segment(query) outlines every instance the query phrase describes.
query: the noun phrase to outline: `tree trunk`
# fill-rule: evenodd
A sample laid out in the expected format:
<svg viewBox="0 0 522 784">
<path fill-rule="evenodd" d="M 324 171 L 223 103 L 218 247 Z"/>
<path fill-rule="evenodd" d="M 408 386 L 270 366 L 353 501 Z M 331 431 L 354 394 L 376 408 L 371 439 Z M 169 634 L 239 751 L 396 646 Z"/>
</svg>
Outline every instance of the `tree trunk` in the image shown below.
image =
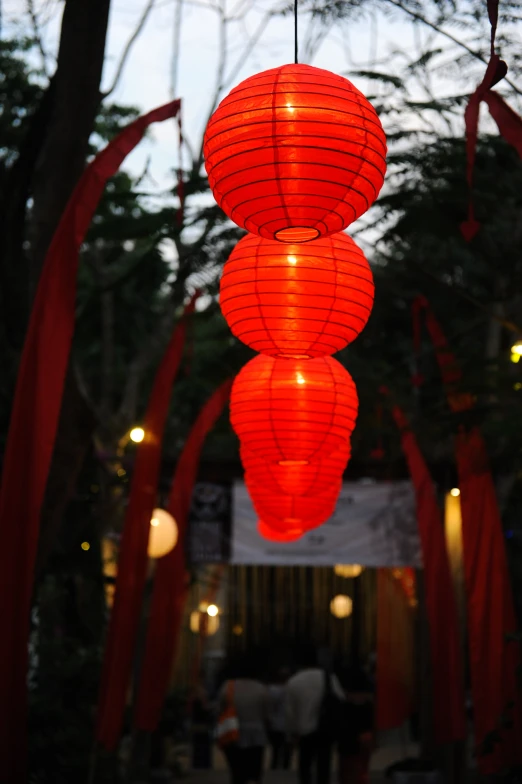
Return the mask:
<svg viewBox="0 0 522 784">
<path fill-rule="evenodd" d="M 55 90 L 52 113 L 42 149 L 36 165 L 33 180 L 33 194 L 34 202 L 31 238 L 31 262 L 33 288 L 36 285 L 47 250 L 62 213 L 84 167 L 88 149 L 88 143 L 101 100 L 100 86 L 104 59 L 110 0 L 66 0 L 63 16 L 55 82 Z"/>
<path fill-rule="evenodd" d="M 92 412 L 78 389 L 72 366 L 70 364 L 65 381 L 64 394 L 56 441 L 54 447 L 51 471 L 48 481 L 41 517 L 41 529 L 35 574 L 39 575 L 51 551 L 68 503 L 75 490 L 76 485 L 96 422 Z"/>
<path fill-rule="evenodd" d="M 24 139 L 19 149 L 17 159 L 8 173 L 4 196 L 0 206 L 0 281 L 1 309 L 6 346 L 10 351 L 14 369 L 17 363 L 17 356 L 23 345 L 30 307 L 29 264 L 24 242 L 26 234 L 27 206 L 35 164 L 38 158 L 51 114 L 54 94 L 54 81 L 52 80 L 43 96 L 39 107 L 28 121 Z"/>
<path fill-rule="evenodd" d="M 89 141 L 101 100 L 100 86 L 103 66 L 110 0 L 66 0 L 62 21 L 57 68 L 53 81 L 53 100 L 44 140 L 36 164 L 32 183 L 33 205 L 30 238 L 30 264 L 32 295 L 34 294 L 47 251 L 64 209 L 85 166 Z M 42 545 L 39 556 L 40 569 L 59 528 L 64 509 L 74 489 L 95 424 L 94 417 L 86 415 L 87 406 L 70 367 L 64 391 L 61 414 L 42 521 Z"/>
</svg>

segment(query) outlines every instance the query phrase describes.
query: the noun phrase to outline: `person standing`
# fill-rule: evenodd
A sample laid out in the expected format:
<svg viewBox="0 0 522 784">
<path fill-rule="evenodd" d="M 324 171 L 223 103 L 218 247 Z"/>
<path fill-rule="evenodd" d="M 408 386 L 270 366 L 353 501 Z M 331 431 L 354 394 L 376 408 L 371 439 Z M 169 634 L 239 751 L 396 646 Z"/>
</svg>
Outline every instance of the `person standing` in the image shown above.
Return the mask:
<svg viewBox="0 0 522 784">
<path fill-rule="evenodd" d="M 219 696 L 220 713 L 232 699 L 239 726 L 239 737 L 237 743 L 227 746 L 225 751 L 232 784 L 259 784 L 262 780 L 264 751 L 267 743 L 267 726 L 269 707 L 269 699 L 267 689 L 256 677 L 255 669 L 250 661 L 245 660 L 238 666 L 235 678 L 224 683 Z"/>
<path fill-rule="evenodd" d="M 315 650 L 302 651 L 302 666 L 299 672 L 288 681 L 286 697 L 286 711 L 288 732 L 299 745 L 299 776 L 300 784 L 312 784 L 314 777 L 317 784 L 329 784 L 331 769 L 332 750 L 335 739 L 338 707 L 344 700 L 344 693 L 336 676 L 318 667 Z"/>
<path fill-rule="evenodd" d="M 269 721 L 269 738 L 272 750 L 271 765 L 271 770 L 281 769 L 288 770 L 290 762 L 290 745 L 288 742 L 286 727 L 286 710 L 285 706 L 286 698 L 286 684 L 288 680 L 289 674 L 288 670 L 283 668 L 279 672 L 275 682 L 268 687 L 269 698 L 270 702 Z"/>
<path fill-rule="evenodd" d="M 339 751 L 339 784 L 368 784 L 369 778 L 369 764 L 374 742 L 374 710 L 372 688 L 368 679 L 363 672 L 355 670 L 348 673 L 346 678 L 342 680 L 345 691 L 346 701 L 342 707 L 339 729 L 338 747 Z"/>
</svg>

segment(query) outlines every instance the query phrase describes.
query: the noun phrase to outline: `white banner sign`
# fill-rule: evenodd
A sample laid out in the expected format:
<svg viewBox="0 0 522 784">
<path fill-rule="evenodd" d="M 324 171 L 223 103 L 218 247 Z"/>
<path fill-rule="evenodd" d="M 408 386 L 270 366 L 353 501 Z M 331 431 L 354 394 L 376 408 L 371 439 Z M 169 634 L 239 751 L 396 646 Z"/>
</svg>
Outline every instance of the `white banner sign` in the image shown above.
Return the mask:
<svg viewBox="0 0 522 784">
<path fill-rule="evenodd" d="M 358 482 L 345 482 L 342 488 L 334 515 L 321 527 L 309 532 L 296 542 L 278 544 L 266 540 L 257 533 L 257 517 L 244 483 L 236 481 L 233 488 L 233 505 L 231 562 L 237 564 L 292 565 L 313 565 L 358 564 L 370 567 L 421 567 L 420 545 L 417 526 L 414 491 L 410 481 L 368 482 L 363 480 Z"/>
</svg>

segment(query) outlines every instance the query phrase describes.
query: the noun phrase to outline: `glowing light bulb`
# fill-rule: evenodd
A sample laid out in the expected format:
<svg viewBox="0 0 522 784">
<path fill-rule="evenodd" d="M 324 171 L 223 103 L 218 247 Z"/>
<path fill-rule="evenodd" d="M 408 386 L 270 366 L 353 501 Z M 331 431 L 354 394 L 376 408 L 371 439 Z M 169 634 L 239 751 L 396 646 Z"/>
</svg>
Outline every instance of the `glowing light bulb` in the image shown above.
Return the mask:
<svg viewBox="0 0 522 784">
<path fill-rule="evenodd" d="M 157 527 L 159 524 L 159 520 L 156 518 L 152 518 L 150 524 L 155 527 Z"/>
<path fill-rule="evenodd" d="M 522 340 L 518 340 L 512 345 L 511 350 L 512 353 L 518 355 L 518 356 L 522 356 Z"/>
<path fill-rule="evenodd" d="M 287 259 L 289 263 L 289 264 L 296 265 L 297 261 L 297 258 L 294 256 L 288 256 Z"/>
<path fill-rule="evenodd" d="M 305 379 L 302 375 L 301 373 L 297 372 L 296 375 L 296 380 L 298 384 L 302 385 L 306 383 Z"/>
<path fill-rule="evenodd" d="M 511 354 L 511 362 L 515 363 L 516 365 L 520 360 L 522 355 L 518 353 L 512 351 Z"/>
<path fill-rule="evenodd" d="M 289 103 L 287 103 L 286 106 L 288 110 L 292 113 L 295 111 L 294 107 Z"/>
<path fill-rule="evenodd" d="M 86 542 L 82 542 L 81 547 L 82 550 L 87 551 L 90 549 L 90 543 L 85 541 Z"/>
<path fill-rule="evenodd" d="M 145 432 L 143 428 L 139 427 L 136 427 L 131 430 L 129 435 L 131 440 L 135 443 L 141 443 L 145 436 Z"/>
<path fill-rule="evenodd" d="M 218 607 L 216 605 L 212 604 L 210 605 L 209 605 L 207 609 L 207 613 L 210 617 L 214 617 L 218 615 L 219 611 Z"/>
<path fill-rule="evenodd" d="M 452 488 L 450 492 L 451 496 L 456 497 L 460 496 L 460 489 L 458 488 Z"/>
</svg>

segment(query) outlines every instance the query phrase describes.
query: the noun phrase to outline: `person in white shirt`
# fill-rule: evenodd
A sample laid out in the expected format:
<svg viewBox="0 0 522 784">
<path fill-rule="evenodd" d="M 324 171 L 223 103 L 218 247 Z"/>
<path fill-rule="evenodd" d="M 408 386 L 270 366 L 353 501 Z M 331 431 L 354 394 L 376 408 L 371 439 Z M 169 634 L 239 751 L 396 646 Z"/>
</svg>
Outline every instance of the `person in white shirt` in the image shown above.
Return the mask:
<svg viewBox="0 0 522 784">
<path fill-rule="evenodd" d="M 267 743 L 267 728 L 269 708 L 269 697 L 266 687 L 256 678 L 257 670 L 253 661 L 245 657 L 235 668 L 236 677 L 232 682 L 233 703 L 239 724 L 239 742 L 226 748 L 225 753 L 230 770 L 231 784 L 259 784 L 262 778 L 264 750 Z M 220 713 L 226 708 L 230 687 L 230 681 L 225 681 L 219 695 L 219 703 Z"/>
<path fill-rule="evenodd" d="M 314 649 L 308 649 L 301 652 L 302 665 L 300 671 L 288 681 L 286 689 L 286 708 L 287 730 L 292 738 L 299 744 L 299 776 L 300 784 L 312 784 L 314 767 L 316 784 L 329 784 L 330 778 L 332 750 L 334 739 L 333 728 L 325 725 L 324 708 L 326 704 L 325 697 L 331 697 L 330 701 L 345 701 L 344 693 L 336 676 L 317 666 L 317 658 Z"/>
</svg>

